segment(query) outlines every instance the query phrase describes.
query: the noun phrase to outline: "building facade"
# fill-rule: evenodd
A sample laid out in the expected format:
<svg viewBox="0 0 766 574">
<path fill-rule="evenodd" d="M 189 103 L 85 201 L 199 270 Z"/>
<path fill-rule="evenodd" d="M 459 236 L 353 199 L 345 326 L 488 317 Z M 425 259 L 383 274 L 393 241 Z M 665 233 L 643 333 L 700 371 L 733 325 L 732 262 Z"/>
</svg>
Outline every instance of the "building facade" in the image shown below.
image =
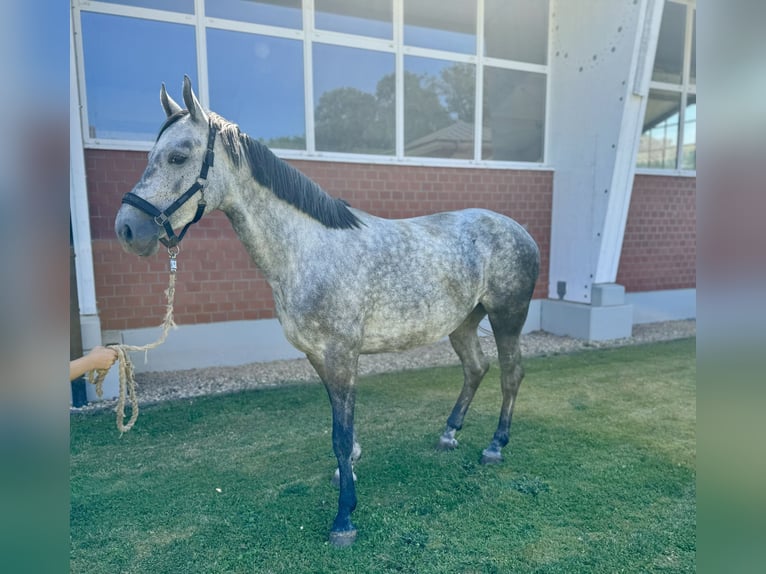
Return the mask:
<svg viewBox="0 0 766 574">
<path fill-rule="evenodd" d="M 83 346 L 122 341 L 141 344 L 152 341 L 164 312 L 167 258 L 161 254 L 145 260 L 122 252 L 112 226 L 122 197 L 140 178 L 163 115 L 158 96 L 161 82 L 178 101 L 183 74 L 189 74 L 202 104 L 237 124 L 334 195 L 378 216 L 398 218 L 469 207 L 485 207 L 513 217 L 527 228 L 541 247 L 542 267 L 526 330 L 540 329 L 592 339 L 626 336 L 634 323 L 695 316 L 696 276 L 696 3 L 692 0 L 209 0 L 72 0 L 71 81 L 72 109 L 71 210 Z M 295 356 L 277 326 L 270 288 L 239 242 L 224 215 L 216 213 L 192 227 L 182 246 L 175 311 L 179 329 L 138 369 L 188 368 Z"/>
</svg>

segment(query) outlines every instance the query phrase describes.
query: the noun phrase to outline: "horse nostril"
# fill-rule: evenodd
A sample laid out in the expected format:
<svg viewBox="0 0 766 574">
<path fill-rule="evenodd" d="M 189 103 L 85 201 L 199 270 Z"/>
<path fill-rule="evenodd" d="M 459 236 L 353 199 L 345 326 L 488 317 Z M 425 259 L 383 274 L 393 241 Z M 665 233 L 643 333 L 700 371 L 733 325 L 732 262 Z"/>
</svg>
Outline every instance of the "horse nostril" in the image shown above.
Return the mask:
<svg viewBox="0 0 766 574">
<path fill-rule="evenodd" d="M 128 224 L 124 224 L 122 227 L 121 231 L 121 235 L 124 241 L 129 242 L 132 240 L 133 236 L 132 230 Z"/>
</svg>

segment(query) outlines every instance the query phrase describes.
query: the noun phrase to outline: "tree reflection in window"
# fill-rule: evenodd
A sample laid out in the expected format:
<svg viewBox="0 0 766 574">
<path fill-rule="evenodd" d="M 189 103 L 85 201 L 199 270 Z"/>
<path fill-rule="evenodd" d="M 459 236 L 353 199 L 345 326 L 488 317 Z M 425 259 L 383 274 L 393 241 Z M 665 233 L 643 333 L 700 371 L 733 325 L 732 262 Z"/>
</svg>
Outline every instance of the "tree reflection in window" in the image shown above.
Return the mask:
<svg viewBox="0 0 766 574">
<path fill-rule="evenodd" d="M 656 168 L 676 168 L 681 94 L 652 90 L 649 95 L 642 134 L 640 141 L 637 162 L 637 167 Z"/>
</svg>

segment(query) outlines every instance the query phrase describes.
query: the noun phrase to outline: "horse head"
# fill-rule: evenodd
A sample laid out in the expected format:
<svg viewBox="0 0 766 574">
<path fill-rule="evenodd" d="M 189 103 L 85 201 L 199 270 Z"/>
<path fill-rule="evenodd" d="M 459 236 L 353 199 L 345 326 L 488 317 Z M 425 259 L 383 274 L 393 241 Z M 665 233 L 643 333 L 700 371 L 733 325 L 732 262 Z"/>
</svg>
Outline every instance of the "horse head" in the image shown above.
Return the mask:
<svg viewBox="0 0 766 574">
<path fill-rule="evenodd" d="M 115 230 L 122 246 L 128 252 L 142 256 L 156 254 L 160 242 L 169 247 L 175 247 L 191 224 L 220 205 L 224 187 L 220 177 L 208 183 L 208 171 L 213 166 L 216 130 L 194 94 L 189 77 L 185 75 L 183 89 L 184 109 L 169 96 L 163 83 L 160 93 L 160 99 L 167 118 L 148 157 L 148 163 L 145 171 L 133 190 L 125 195 L 115 221 Z"/>
</svg>

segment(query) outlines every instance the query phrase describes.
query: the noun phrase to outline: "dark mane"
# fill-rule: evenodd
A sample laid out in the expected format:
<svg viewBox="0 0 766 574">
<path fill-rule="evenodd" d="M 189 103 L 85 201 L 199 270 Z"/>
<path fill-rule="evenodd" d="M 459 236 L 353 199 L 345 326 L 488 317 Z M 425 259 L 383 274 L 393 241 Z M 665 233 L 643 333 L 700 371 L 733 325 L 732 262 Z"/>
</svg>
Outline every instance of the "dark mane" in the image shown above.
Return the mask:
<svg viewBox="0 0 766 574">
<path fill-rule="evenodd" d="M 211 123 L 218 131 L 222 142 L 229 156 L 235 165 L 240 166 L 243 160 L 247 162 L 253 176 L 261 185 L 269 189 L 278 197 L 330 228 L 344 229 L 361 227 L 362 223 L 351 211 L 347 202 L 329 195 L 317 184 L 299 171 L 276 156 L 265 146 L 241 131 L 238 126 L 209 111 Z M 175 121 L 171 115 L 163 128 Z"/>
</svg>

